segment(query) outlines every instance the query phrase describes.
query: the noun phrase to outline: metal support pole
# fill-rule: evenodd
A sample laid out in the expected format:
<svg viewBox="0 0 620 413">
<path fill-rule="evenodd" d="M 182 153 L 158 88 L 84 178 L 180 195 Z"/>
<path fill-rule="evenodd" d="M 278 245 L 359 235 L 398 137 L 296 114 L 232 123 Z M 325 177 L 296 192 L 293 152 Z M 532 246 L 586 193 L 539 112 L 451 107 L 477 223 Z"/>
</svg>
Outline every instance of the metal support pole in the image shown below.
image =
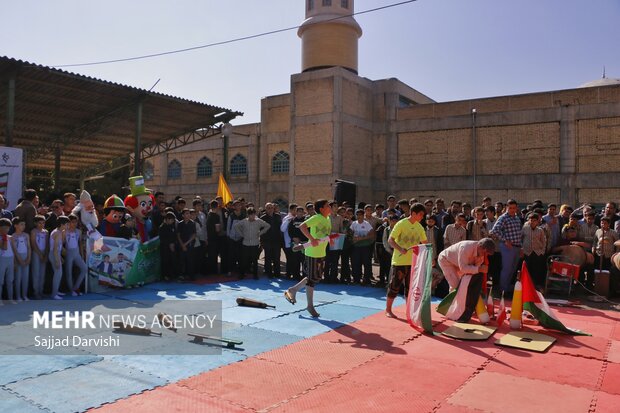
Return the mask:
<svg viewBox="0 0 620 413">
<path fill-rule="evenodd" d="M 141 174 L 141 149 L 142 119 L 142 114 L 143 104 L 142 100 L 140 100 L 137 107 L 136 130 L 135 142 L 134 161 L 134 176 L 137 176 Z"/>
<path fill-rule="evenodd" d="M 229 166 L 228 157 L 229 137 L 228 135 L 224 135 L 224 139 L 223 158 L 224 165 L 223 166 L 223 171 L 224 179 L 228 181 L 228 172 Z"/>
<path fill-rule="evenodd" d="M 54 180 L 54 190 L 57 191 L 60 189 L 60 182 L 61 164 L 60 160 L 61 154 L 61 149 L 60 144 L 57 140 L 55 148 L 55 159 Z"/>
<path fill-rule="evenodd" d="M 15 92 L 16 76 L 12 75 L 8 80 L 8 84 L 6 121 L 5 140 L 5 144 L 8 148 L 13 146 L 13 135 L 15 112 Z"/>
<path fill-rule="evenodd" d="M 475 107 L 472 111 L 472 158 L 473 166 L 472 164 L 473 186 L 473 196 L 472 205 L 477 205 L 477 148 L 476 125 L 476 111 Z"/>
<path fill-rule="evenodd" d="M 229 123 L 225 123 L 221 129 L 223 137 L 223 175 L 225 180 L 228 180 L 228 172 L 229 166 L 228 157 L 229 139 L 232 134 L 232 127 Z"/>
</svg>

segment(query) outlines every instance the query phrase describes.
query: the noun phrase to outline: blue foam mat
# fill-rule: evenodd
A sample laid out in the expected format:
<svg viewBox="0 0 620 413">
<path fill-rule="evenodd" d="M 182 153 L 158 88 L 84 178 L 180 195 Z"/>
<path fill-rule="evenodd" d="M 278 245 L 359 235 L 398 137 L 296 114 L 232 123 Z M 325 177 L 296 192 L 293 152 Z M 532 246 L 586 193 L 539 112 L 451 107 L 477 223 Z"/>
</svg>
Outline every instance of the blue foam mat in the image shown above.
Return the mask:
<svg viewBox="0 0 620 413">
<path fill-rule="evenodd" d="M 147 356 L 138 355 L 134 356 L 110 356 L 109 361 L 141 371 L 166 380 L 167 382 L 172 383 L 207 371 L 245 359 L 246 355 L 239 351 L 224 349 L 220 355 L 177 355 L 173 356 L 169 355 Z"/>
<path fill-rule="evenodd" d="M 287 345 L 294 343 L 303 339 L 303 337 L 270 330 L 263 329 L 250 326 L 243 326 L 225 332 L 225 336 L 243 341 L 243 344 L 239 346 L 241 352 L 249 357 Z"/>
<path fill-rule="evenodd" d="M 130 290 L 111 290 L 104 293 L 91 293 L 78 299 L 105 300 L 116 298 L 142 306 L 177 314 L 174 300 L 181 299 L 185 301 L 183 313 L 201 313 L 201 300 L 221 300 L 223 309 L 223 337 L 239 339 L 244 342 L 238 349 L 221 349 L 221 355 L 204 355 L 208 347 L 190 342 L 185 333 L 176 334 L 166 331 L 161 339 L 148 340 L 138 336 L 142 349 L 131 355 L 97 357 L 93 355 L 73 356 L 57 356 L 58 361 L 41 363 L 39 371 L 32 365 L 35 361 L 24 362 L 24 366 L 12 366 L 3 373 L 0 356 L 0 384 L 22 396 L 13 398 L 27 402 L 26 408 L 14 411 L 25 411 L 28 406 L 42 406 L 52 411 L 80 411 L 122 398 L 167 383 L 182 379 L 326 332 L 377 312 L 384 307 L 385 290 L 365 287 L 333 284 L 318 284 L 315 294 L 315 304 L 322 317 L 313 320 L 305 310 L 306 302 L 304 289 L 297 295 L 298 303 L 293 306 L 284 299 L 283 292 L 296 282 L 262 277 L 258 280 L 241 280 L 228 283 L 199 285 L 195 284 L 156 283 Z M 240 296 L 276 305 L 276 310 L 237 307 L 236 300 Z M 179 346 L 193 355 L 169 355 L 147 356 L 144 351 L 162 351 L 169 345 Z M 9 320 L 27 321 L 23 312 L 11 309 L 14 313 L 8 316 Z M 64 401 L 58 395 L 67 395 Z M 106 307 L 112 305 L 101 302 Z"/>
<path fill-rule="evenodd" d="M 33 413 L 38 413 L 49 412 L 49 411 L 41 409 L 30 402 L 13 394 L 6 390 L 0 388 L 0 408 L 2 412 L 6 412 Z"/>
<path fill-rule="evenodd" d="M 284 316 L 259 322 L 252 325 L 254 327 L 307 338 L 324 333 L 344 325 L 343 323 L 337 321 L 311 318 L 305 311 L 301 312 L 289 314 Z M 320 306 L 316 308 L 320 312 Z"/>
<path fill-rule="evenodd" d="M 344 305 L 337 303 L 332 304 L 326 304 L 315 307 L 320 314 L 320 320 L 328 320 L 337 321 L 344 324 L 347 324 L 360 319 L 377 313 L 377 309 L 348 305 Z"/>
<path fill-rule="evenodd" d="M 166 384 L 166 380 L 107 360 L 98 362 L 37 377 L 10 384 L 5 387 L 33 402 L 57 413 L 81 411 L 134 394 Z"/>
<path fill-rule="evenodd" d="M 92 355 L 58 356 L 46 355 L 36 356 L 30 355 L 28 356 L 0 356 L 0 385 L 4 385 L 10 383 L 62 370 L 96 362 L 101 361 L 101 357 Z"/>
<path fill-rule="evenodd" d="M 247 325 L 277 317 L 282 315 L 284 313 L 271 309 L 267 309 L 248 307 L 243 307 L 237 306 L 235 307 L 224 308 L 222 311 L 222 317 L 224 321 Z"/>
</svg>

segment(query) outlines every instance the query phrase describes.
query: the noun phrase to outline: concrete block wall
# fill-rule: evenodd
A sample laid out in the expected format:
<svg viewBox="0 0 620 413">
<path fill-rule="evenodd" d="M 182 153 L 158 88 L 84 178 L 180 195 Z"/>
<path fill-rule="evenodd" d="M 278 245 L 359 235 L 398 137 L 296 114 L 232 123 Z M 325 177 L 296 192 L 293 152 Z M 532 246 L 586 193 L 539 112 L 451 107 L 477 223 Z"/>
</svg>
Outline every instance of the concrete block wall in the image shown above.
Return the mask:
<svg viewBox="0 0 620 413">
<path fill-rule="evenodd" d="M 591 173 L 620 172 L 620 117 L 611 117 L 602 119 L 591 119 L 579 120 L 577 123 L 577 150 L 578 158 L 577 166 L 578 172 Z"/>
</svg>

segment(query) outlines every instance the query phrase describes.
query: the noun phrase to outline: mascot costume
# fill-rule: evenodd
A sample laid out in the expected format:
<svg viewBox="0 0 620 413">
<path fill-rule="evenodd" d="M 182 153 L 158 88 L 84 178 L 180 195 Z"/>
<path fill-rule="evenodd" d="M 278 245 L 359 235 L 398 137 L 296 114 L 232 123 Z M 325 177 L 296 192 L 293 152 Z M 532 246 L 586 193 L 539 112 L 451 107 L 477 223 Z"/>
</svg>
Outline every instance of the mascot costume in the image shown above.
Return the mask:
<svg viewBox="0 0 620 413">
<path fill-rule="evenodd" d="M 154 202 L 154 198 L 149 189 L 145 188 L 143 176 L 129 177 L 131 194 L 126 197 L 124 201 L 125 206 L 131 215 L 135 218 L 136 228 L 142 242 L 145 242 L 149 240 L 149 234 L 152 228 L 152 223 L 150 220 L 150 216 Z"/>
<path fill-rule="evenodd" d="M 99 223 L 94 204 L 89 193 L 85 190 L 83 190 L 80 195 L 80 203 L 72 209 L 72 214 L 78 216 L 80 224 L 83 234 L 86 234 L 90 238 L 94 240 L 101 238 L 101 234 L 97 230 Z"/>
<path fill-rule="evenodd" d="M 116 237 L 121 224 L 119 223 L 126 212 L 125 206 L 121 198 L 116 195 L 112 195 L 104 202 L 104 214 L 105 218 L 101 223 L 98 230 L 105 236 Z"/>
</svg>

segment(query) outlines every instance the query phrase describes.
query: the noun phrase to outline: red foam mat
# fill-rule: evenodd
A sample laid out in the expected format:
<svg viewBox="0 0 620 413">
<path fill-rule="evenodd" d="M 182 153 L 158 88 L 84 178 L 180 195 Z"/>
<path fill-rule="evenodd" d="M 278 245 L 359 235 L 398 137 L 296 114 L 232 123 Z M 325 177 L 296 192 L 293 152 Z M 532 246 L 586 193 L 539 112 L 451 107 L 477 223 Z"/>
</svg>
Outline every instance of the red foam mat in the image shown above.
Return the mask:
<svg viewBox="0 0 620 413">
<path fill-rule="evenodd" d="M 601 375 L 603 364 L 602 360 L 584 358 L 552 353 L 538 353 L 506 348 L 500 353 L 486 366 L 485 371 L 501 373 L 508 375 L 536 379 L 587 388 L 594 390 Z"/>
<path fill-rule="evenodd" d="M 307 370 L 324 373 L 333 376 L 343 373 L 368 361 L 381 355 L 381 351 L 352 347 L 347 343 L 340 344 L 322 340 L 309 339 L 299 342 L 294 345 L 285 347 L 268 352 L 258 356 L 259 358 L 269 360 L 274 362 L 291 366 L 297 366 Z"/>
<path fill-rule="evenodd" d="M 329 379 L 329 375 L 304 369 L 294 366 L 280 364 L 265 360 L 255 358 L 251 358 L 244 361 L 223 367 L 179 382 L 178 384 L 187 388 L 224 399 L 238 405 L 257 410 L 264 409 L 288 399 L 308 390 Z"/>
<path fill-rule="evenodd" d="M 420 335 L 420 333 L 408 325 L 398 320 L 389 319 L 383 316 L 379 319 L 372 316 L 372 320 L 364 319 L 351 325 L 347 325 L 315 337 L 314 339 L 322 340 L 334 343 L 347 344 L 354 348 L 365 348 L 399 354 L 404 352 L 398 346 Z"/>
<path fill-rule="evenodd" d="M 595 392 L 595 408 L 597 413 L 617 413 L 620 409 L 620 395 L 614 395 L 603 392 Z"/>
<path fill-rule="evenodd" d="M 423 362 L 431 364 L 437 362 L 453 365 L 475 367 L 479 367 L 501 349 L 493 344 L 493 337 L 485 341 L 468 341 L 452 339 L 445 336 L 433 336 L 422 335 L 402 346 L 408 356 Z"/>
<path fill-rule="evenodd" d="M 620 364 L 612 363 L 608 363 L 606 369 L 601 388 L 602 391 L 616 395 L 620 395 Z"/>
<path fill-rule="evenodd" d="M 620 321 L 620 312 L 616 311 L 606 311 L 595 309 L 576 308 L 552 306 L 551 308 L 553 309 L 560 320 L 571 319 L 584 320 L 582 321 L 596 320 L 597 323 L 616 324 Z"/>
<path fill-rule="evenodd" d="M 395 377 L 389 382 L 379 385 L 368 386 L 362 385 L 352 386 L 350 381 L 336 380 L 325 384 L 310 392 L 303 394 L 276 407 L 269 412 L 289 412 L 293 413 L 310 412 L 368 412 L 379 413 L 384 412 L 388 413 L 405 412 L 431 412 L 436 403 L 425 398 L 400 391 L 400 380 Z"/>
<path fill-rule="evenodd" d="M 444 403 L 446 404 L 443 404 L 432 413 L 484 413 L 482 410 L 470 408 L 463 406 L 458 406 L 452 405 L 448 403 Z"/>
<path fill-rule="evenodd" d="M 172 384 L 139 394 L 119 401 L 113 404 L 107 404 L 91 411 L 101 413 L 125 413 L 129 412 L 134 413 L 151 413 L 156 411 L 167 412 L 189 413 L 196 412 L 219 412 L 226 413 L 247 412 L 248 410 L 224 400 L 206 395 L 175 384 Z"/>
<path fill-rule="evenodd" d="M 422 395 L 427 399 L 438 401 L 444 400 L 449 395 L 454 392 L 477 370 L 473 367 L 455 366 L 439 362 L 427 363 L 413 357 L 386 354 L 385 355 L 349 372 L 343 376 L 344 380 L 352 382 L 351 387 L 356 387 L 356 383 L 371 386 L 381 383 L 388 388 L 416 395 Z M 395 388 L 389 383 L 399 383 Z"/>
<path fill-rule="evenodd" d="M 466 384 L 462 389 L 448 399 L 448 403 L 495 413 L 515 412 L 542 413 L 554 412 L 571 413 L 583 413 L 589 411 L 593 394 L 591 390 L 571 386 L 483 371 Z"/>
<path fill-rule="evenodd" d="M 620 341 L 616 340 L 611 340 L 611 344 L 607 357 L 608 362 L 619 363 L 620 365 Z"/>
<path fill-rule="evenodd" d="M 541 333 L 553 336 L 558 339 L 557 340 L 549 351 L 555 353 L 571 354 L 572 355 L 591 358 L 596 358 L 602 360 L 606 358 L 610 339 L 591 336 L 573 336 L 553 331 L 540 330 Z"/>
</svg>

